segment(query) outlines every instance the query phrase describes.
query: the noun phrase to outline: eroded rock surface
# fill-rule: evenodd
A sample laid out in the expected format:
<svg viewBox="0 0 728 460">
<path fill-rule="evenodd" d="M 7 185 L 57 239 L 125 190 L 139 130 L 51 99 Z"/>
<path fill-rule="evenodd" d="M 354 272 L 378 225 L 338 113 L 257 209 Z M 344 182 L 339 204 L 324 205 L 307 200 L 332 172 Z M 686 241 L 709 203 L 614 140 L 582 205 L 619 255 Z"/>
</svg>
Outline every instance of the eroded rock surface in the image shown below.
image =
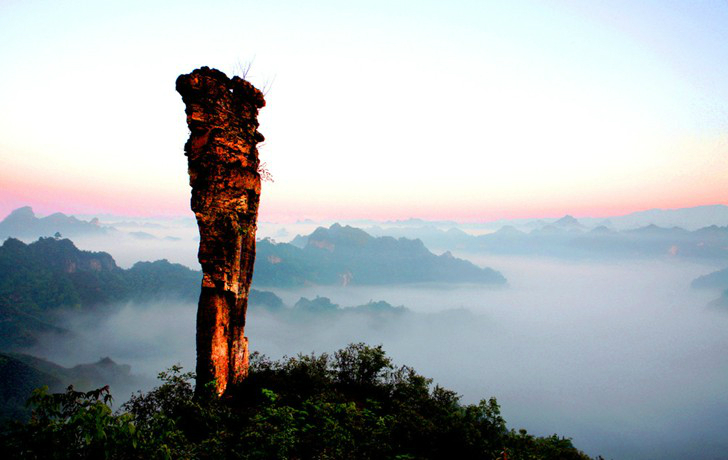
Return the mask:
<svg viewBox="0 0 728 460">
<path fill-rule="evenodd" d="M 187 123 L 191 134 L 185 146 L 192 190 L 191 207 L 196 216 L 200 232 L 199 261 L 202 267 L 203 278 L 197 318 L 197 389 L 214 380 L 218 395 L 227 392 L 246 376 L 248 364 L 248 344 L 244 333 L 248 294 L 254 266 L 256 225 L 261 185 L 258 154 L 256 145 L 265 139 L 258 131 L 257 111 L 265 105 L 264 95 L 248 82 L 238 77 L 229 78 L 219 70 L 203 67 L 177 78 L 176 87 L 186 105 Z"/>
</svg>

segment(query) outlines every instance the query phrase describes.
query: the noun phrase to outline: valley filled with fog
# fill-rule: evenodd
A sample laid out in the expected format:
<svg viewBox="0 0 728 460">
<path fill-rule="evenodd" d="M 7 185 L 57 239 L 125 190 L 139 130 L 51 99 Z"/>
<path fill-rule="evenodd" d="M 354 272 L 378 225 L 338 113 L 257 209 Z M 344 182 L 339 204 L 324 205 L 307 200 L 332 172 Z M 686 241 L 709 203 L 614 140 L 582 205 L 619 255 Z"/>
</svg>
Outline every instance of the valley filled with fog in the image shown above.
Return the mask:
<svg viewBox="0 0 728 460">
<path fill-rule="evenodd" d="M 257 290 L 273 292 L 284 304 L 273 307 L 251 302 L 245 327 L 252 349 L 273 358 L 306 353 L 332 352 L 356 341 L 382 346 L 398 365 L 409 365 L 438 384 L 458 392 L 468 404 L 492 396 L 497 397 L 509 426 L 541 435 L 557 433 L 573 438 L 574 444 L 587 453 L 612 458 L 682 458 L 698 452 L 711 458 L 724 458 L 728 443 L 723 435 L 728 429 L 728 308 L 716 301 L 722 290 L 691 288 L 692 280 L 728 266 L 723 253 L 707 254 L 686 247 L 696 237 L 719 247 L 725 226 L 701 233 L 655 228 L 629 233 L 605 233 L 562 218 L 531 232 L 523 225 L 519 230 L 455 231 L 445 225 L 379 228 L 379 234 L 428 238 L 445 255 L 429 255 L 431 263 L 459 262 L 464 274 L 489 266 L 508 281 L 460 283 L 449 281 L 369 285 L 357 284 L 356 268 L 352 283 L 316 284 L 296 277 L 252 286 Z M 63 313 L 59 323 L 73 333 L 65 336 L 47 335 L 23 351 L 67 367 L 109 356 L 117 363 L 130 365 L 134 380 L 112 386 L 119 403 L 137 388 L 150 389 L 157 373 L 179 362 L 186 370 L 194 370 L 196 301 L 156 298 L 151 302 L 129 301 L 113 309 L 89 314 Z M 122 268 L 132 266 L 135 261 L 165 258 L 197 269 L 194 221 L 116 223 L 116 229 L 103 234 L 79 234 L 73 238 L 79 249 L 108 251 Z M 294 239 L 292 245 L 277 245 L 269 239 L 265 251 L 283 250 L 298 257 L 310 257 L 313 245 L 325 255 L 346 243 L 345 238 L 363 238 L 357 228 L 336 226 L 315 231 L 316 225 L 305 222 L 285 228 L 261 223 L 260 236 L 288 241 L 297 234 L 313 236 Z M 471 251 L 476 233 L 501 238 L 516 237 L 511 255 L 483 250 Z M 591 234 L 587 252 L 571 253 L 569 238 L 583 238 Z M 260 261 L 283 267 L 281 252 L 259 252 Z M 531 255 L 526 249 L 535 245 L 552 249 L 557 256 Z M 632 251 L 608 255 L 603 249 L 617 245 Z M 410 240 L 379 240 L 370 241 L 411 246 Z M 606 247 L 601 238 L 612 238 Z"/>
<path fill-rule="evenodd" d="M 567 434 L 589 454 L 617 458 L 680 458 L 695 451 L 719 454 L 728 450 L 728 442 L 713 445 L 728 428 L 728 396 L 724 390 L 728 377 L 728 312 L 706 306 L 716 294 L 690 289 L 690 281 L 714 268 L 701 264 L 655 260 L 592 264 L 502 257 L 495 259 L 483 257 L 475 262 L 500 267 L 509 280 L 509 287 L 414 285 L 377 287 L 314 287 L 272 290 L 291 306 L 301 297 L 325 296 L 345 307 L 381 300 L 412 310 L 400 315 L 325 314 L 284 317 L 261 307 L 249 309 L 247 332 L 252 348 L 273 358 L 305 352 L 332 352 L 352 342 L 380 343 L 398 364 L 408 364 L 441 385 L 459 392 L 467 403 L 496 395 L 510 424 L 546 436 L 552 431 Z M 34 351 L 51 360 L 68 366 L 109 356 L 148 377 L 178 362 L 191 371 L 194 367 L 195 304 L 162 303 L 127 307 L 111 317 L 87 318 L 71 327 L 80 335 L 69 343 L 44 344 Z"/>
</svg>

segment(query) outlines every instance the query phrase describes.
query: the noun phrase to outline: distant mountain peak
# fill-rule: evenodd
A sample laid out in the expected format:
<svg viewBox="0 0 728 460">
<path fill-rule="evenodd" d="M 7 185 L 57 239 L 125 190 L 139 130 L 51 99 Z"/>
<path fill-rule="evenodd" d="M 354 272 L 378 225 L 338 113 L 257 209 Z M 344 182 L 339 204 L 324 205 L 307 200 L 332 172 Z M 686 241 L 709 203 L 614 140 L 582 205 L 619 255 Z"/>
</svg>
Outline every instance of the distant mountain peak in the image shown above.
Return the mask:
<svg viewBox="0 0 728 460">
<path fill-rule="evenodd" d="M 591 230 L 592 235 L 593 234 L 606 234 L 617 233 L 612 230 L 610 230 L 607 226 L 603 225 L 599 225 Z"/>
<path fill-rule="evenodd" d="M 109 356 L 101 358 L 98 362 L 94 363 L 97 365 L 104 366 L 115 366 L 116 364 Z"/>
<path fill-rule="evenodd" d="M 570 215 L 565 215 L 565 216 L 554 222 L 553 225 L 564 226 L 579 226 L 581 225 L 577 219 Z"/>
<path fill-rule="evenodd" d="M 312 233 L 308 236 L 307 246 L 311 246 L 333 250 L 333 246 L 339 244 L 352 244 L 361 245 L 366 243 L 374 238 L 363 230 L 348 225 L 344 226 L 334 222 L 328 229 L 324 227 L 319 227 Z"/>
<path fill-rule="evenodd" d="M 502 235 L 523 235 L 524 233 L 512 225 L 505 225 L 498 229 L 495 233 L 495 234 Z"/>
<path fill-rule="evenodd" d="M 637 230 L 651 231 L 658 230 L 664 230 L 665 228 L 659 226 L 653 223 L 651 223 L 647 225 L 639 228 Z"/>
<path fill-rule="evenodd" d="M 35 217 L 32 207 L 28 206 L 24 206 L 16 209 L 11 212 L 6 218 L 7 219 L 12 217 L 19 218 L 17 217 L 31 218 Z"/>
<path fill-rule="evenodd" d="M 14 210 L 4 219 L 0 223 L 0 240 L 10 237 L 32 239 L 54 235 L 58 232 L 64 236 L 98 235 L 114 229 L 101 226 L 97 218 L 89 222 L 58 212 L 49 215 L 45 217 L 37 217 L 30 206 L 26 206 Z"/>
<path fill-rule="evenodd" d="M 465 260 L 456 258 L 449 251 L 437 256 L 426 248 L 421 239 L 396 238 L 389 236 L 374 237 L 362 229 L 347 225 L 333 224 L 329 228 L 319 227 L 306 238 L 305 247 L 296 246 L 304 243 L 304 238 L 297 238 L 296 244 L 258 244 L 255 274 L 256 285 L 280 286 L 292 286 L 310 284 L 332 285 L 337 284 L 345 285 L 349 284 L 366 285 L 424 282 L 467 282 L 505 284 L 506 280 L 500 273 L 488 268 L 481 268 Z"/>
</svg>

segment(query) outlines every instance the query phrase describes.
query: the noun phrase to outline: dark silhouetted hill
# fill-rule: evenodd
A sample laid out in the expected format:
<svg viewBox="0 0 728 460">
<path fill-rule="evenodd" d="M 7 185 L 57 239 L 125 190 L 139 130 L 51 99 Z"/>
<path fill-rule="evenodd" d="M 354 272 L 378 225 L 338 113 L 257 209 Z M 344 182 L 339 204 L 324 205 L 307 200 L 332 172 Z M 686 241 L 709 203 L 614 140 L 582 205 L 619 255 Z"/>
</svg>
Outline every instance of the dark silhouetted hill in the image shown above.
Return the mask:
<svg viewBox="0 0 728 460">
<path fill-rule="evenodd" d="M 720 270 L 701 276 L 695 279 L 691 284 L 692 288 L 707 289 L 719 289 L 721 290 L 728 289 L 728 268 Z"/>
<path fill-rule="evenodd" d="M 380 285 L 427 282 L 505 284 L 506 280 L 500 273 L 489 268 L 480 268 L 465 260 L 456 258 L 448 253 L 438 256 L 429 251 L 420 240 L 386 237 L 373 237 L 361 229 L 335 224 L 328 228 L 320 227 L 307 237 L 305 246 L 301 248 L 290 244 L 277 244 L 269 240 L 263 240 L 257 243 L 257 255 L 253 283 L 258 286 L 344 285 Z"/>
<path fill-rule="evenodd" d="M 97 362 L 66 368 L 46 360 L 25 354 L 15 353 L 1 353 L 0 358 L 0 423 L 9 420 L 25 419 L 30 415 L 30 411 L 25 404 L 32 391 L 37 388 L 48 385 L 50 391 L 55 392 L 63 391 L 68 385 L 73 385 L 76 390 L 86 391 L 107 385 L 112 382 L 120 387 L 139 386 L 140 378 L 131 374 L 131 366 L 118 364 L 108 357 L 101 359 Z"/>
<path fill-rule="evenodd" d="M 699 277 L 692 281 L 691 287 L 697 289 L 710 289 L 720 291 L 722 295 L 710 303 L 711 306 L 728 307 L 728 267 Z"/>
<path fill-rule="evenodd" d="M 87 393 L 70 390 L 61 395 L 35 394 L 35 416 L 25 424 L 17 424 L 0 432 L 0 449 L 7 458 L 111 458 L 312 459 L 497 459 L 589 460 L 588 456 L 574 447 L 570 439 L 556 435 L 540 437 L 508 428 L 495 398 L 483 399 L 477 404 L 464 404 L 455 392 L 437 385 L 408 366 L 396 366 L 381 348 L 358 343 L 331 354 L 305 355 L 273 361 L 256 353 L 251 354 L 249 374 L 226 402 L 205 394 L 196 397 L 191 384 L 192 374 L 182 374 L 179 366 L 161 373 L 162 384 L 148 393 L 135 395 L 116 415 L 109 409 L 106 388 Z"/>
<path fill-rule="evenodd" d="M 43 238 L 29 244 L 10 237 L 0 247 L 0 350 L 19 349 L 32 346 L 40 335 L 53 334 L 64 335 L 68 333 L 58 321 L 59 312 L 81 314 L 93 312 L 110 312 L 127 302 L 142 305 L 162 300 L 197 302 L 200 288 L 201 272 L 163 260 L 152 262 L 138 262 L 129 269 L 119 268 L 109 253 L 81 251 L 69 239 Z M 250 302 L 264 304 L 271 307 L 282 307 L 282 301 L 275 294 L 252 290 Z"/>
</svg>

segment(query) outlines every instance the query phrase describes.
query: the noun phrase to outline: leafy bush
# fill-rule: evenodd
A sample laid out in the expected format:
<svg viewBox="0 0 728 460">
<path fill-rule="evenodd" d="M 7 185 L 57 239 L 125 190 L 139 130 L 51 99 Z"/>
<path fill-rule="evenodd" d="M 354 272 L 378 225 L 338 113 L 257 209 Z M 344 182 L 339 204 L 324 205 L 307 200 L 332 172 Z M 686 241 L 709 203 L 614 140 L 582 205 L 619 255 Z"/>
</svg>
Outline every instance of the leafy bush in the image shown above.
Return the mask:
<svg viewBox="0 0 728 460">
<path fill-rule="evenodd" d="M 194 376 L 176 367 L 160 374 L 161 385 L 148 393 L 134 395 L 116 415 L 111 412 L 108 387 L 84 394 L 69 388 L 65 394 L 49 394 L 43 389 L 35 391 L 30 401 L 34 408 L 33 417 L 28 424 L 16 424 L 2 435 L 0 448 L 15 457 L 30 458 L 289 459 L 502 459 L 589 459 L 574 447 L 569 439 L 557 436 L 535 437 L 524 431 L 508 430 L 495 397 L 473 405 L 462 405 L 456 393 L 438 386 L 408 367 L 395 367 L 380 346 L 372 347 L 360 343 L 351 345 L 333 354 L 304 355 L 272 361 L 258 354 L 253 354 L 248 378 L 227 399 L 216 398 L 211 385 L 195 392 L 191 384 Z"/>
<path fill-rule="evenodd" d="M 48 394 L 48 387 L 42 387 L 34 391 L 28 403 L 34 406 L 33 416 L 26 425 L 17 424 L 4 434 L 2 440 L 3 452 L 11 458 L 46 459 L 89 458 L 128 458 L 136 449 L 139 437 L 132 414 L 113 415 L 110 408 L 111 396 L 107 386 L 90 392 L 76 392 L 70 385 L 65 393 Z"/>
</svg>

